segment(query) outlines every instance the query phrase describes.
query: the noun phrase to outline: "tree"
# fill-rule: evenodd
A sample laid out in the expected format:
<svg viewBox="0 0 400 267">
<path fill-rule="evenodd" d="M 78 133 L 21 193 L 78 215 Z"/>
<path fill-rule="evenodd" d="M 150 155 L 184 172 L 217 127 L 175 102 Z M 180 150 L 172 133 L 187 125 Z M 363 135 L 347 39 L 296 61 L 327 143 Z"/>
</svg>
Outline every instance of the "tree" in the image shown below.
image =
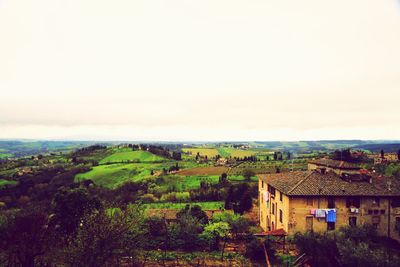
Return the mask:
<svg viewBox="0 0 400 267">
<path fill-rule="evenodd" d="M 229 233 L 230 228 L 228 223 L 226 222 L 216 222 L 214 223 L 209 223 L 205 228 L 201 236 L 209 245 L 211 250 L 218 250 L 219 245 L 219 241 L 222 239 L 226 239 Z"/>
<path fill-rule="evenodd" d="M 398 161 L 400 161 L 400 148 L 397 152 Z"/>
<path fill-rule="evenodd" d="M 385 157 L 383 148 L 380 153 L 380 156 L 383 160 Z"/>
<path fill-rule="evenodd" d="M 177 218 L 179 219 L 184 216 L 187 215 L 191 216 L 197 219 L 199 223 L 203 224 L 203 225 L 208 223 L 208 219 L 207 214 L 203 211 L 199 205 L 195 205 L 191 206 L 188 204 L 187 204 L 184 209 L 180 210 L 177 214 Z"/>
<path fill-rule="evenodd" d="M 137 250 L 144 246 L 145 240 L 143 239 L 144 235 L 144 218 L 142 210 L 138 207 L 131 207 L 125 211 L 118 210 L 112 213 L 107 213 L 103 210 L 89 214 L 88 213 L 82 218 L 82 222 L 76 232 L 76 236 L 68 245 L 63 254 L 65 262 L 71 266 L 112 266 L 116 265 L 115 260 L 124 256 L 135 257 Z"/>
<path fill-rule="evenodd" d="M 87 189 L 79 188 L 78 189 L 66 190 L 62 190 L 58 192 L 55 196 L 53 200 L 53 211 L 55 215 L 53 219 L 53 223 L 59 225 L 59 231 L 67 236 L 68 236 L 74 232 L 80 223 L 82 218 L 85 213 L 91 213 L 93 210 L 101 208 L 101 204 L 98 198 L 89 195 Z"/>
<path fill-rule="evenodd" d="M 246 211 L 250 210 L 252 207 L 252 199 L 250 190 L 250 186 L 246 183 L 240 183 L 242 184 L 234 185 L 230 186 L 225 200 L 225 209 L 232 209 L 236 213 L 242 214 Z"/>
<path fill-rule="evenodd" d="M 250 181 L 251 177 L 255 176 L 255 172 L 253 170 L 249 169 L 245 169 L 243 172 L 243 176 L 244 176 L 246 181 Z"/>
<path fill-rule="evenodd" d="M 0 247 L 8 256 L 9 261 L 7 266 L 20 266 L 33 267 L 37 258 L 44 255 L 48 251 L 51 249 L 51 245 L 54 245 L 52 238 L 54 237 L 53 230 L 48 224 L 48 216 L 46 213 L 39 211 L 27 209 L 18 213 L 14 216 L 9 216 L 4 224 L 2 224 L 0 230 Z"/>
</svg>

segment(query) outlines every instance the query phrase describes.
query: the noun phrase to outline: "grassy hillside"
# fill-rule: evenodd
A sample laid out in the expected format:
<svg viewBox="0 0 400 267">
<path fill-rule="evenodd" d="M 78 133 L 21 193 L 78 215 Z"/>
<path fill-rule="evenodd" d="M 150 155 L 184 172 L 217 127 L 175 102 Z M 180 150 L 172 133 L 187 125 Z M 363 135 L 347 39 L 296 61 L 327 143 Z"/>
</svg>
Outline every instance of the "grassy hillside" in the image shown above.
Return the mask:
<svg viewBox="0 0 400 267">
<path fill-rule="evenodd" d="M 75 178 L 76 181 L 80 181 L 90 179 L 95 183 L 102 186 L 109 188 L 116 188 L 124 183 L 128 181 L 138 181 L 147 177 L 151 177 L 151 170 L 155 170 L 162 169 L 163 166 L 159 164 L 147 164 L 143 163 L 139 164 L 134 163 L 130 164 L 118 164 L 102 165 L 94 167 L 91 171 L 82 174 L 78 174 Z"/>
<path fill-rule="evenodd" d="M 16 181 L 1 179 L 0 180 L 0 188 L 1 188 L 7 185 L 16 185 L 17 183 Z"/>
<path fill-rule="evenodd" d="M 194 158 L 198 152 L 201 156 L 206 156 L 209 158 L 214 157 L 220 154 L 216 148 L 183 148 L 182 151 L 186 153 L 191 153 L 191 154 Z"/>
<path fill-rule="evenodd" d="M 165 158 L 158 156 L 146 151 L 142 151 L 122 150 L 117 152 L 116 152 L 106 157 L 99 162 L 101 164 L 113 163 L 130 162 L 161 162 L 165 160 Z"/>
</svg>

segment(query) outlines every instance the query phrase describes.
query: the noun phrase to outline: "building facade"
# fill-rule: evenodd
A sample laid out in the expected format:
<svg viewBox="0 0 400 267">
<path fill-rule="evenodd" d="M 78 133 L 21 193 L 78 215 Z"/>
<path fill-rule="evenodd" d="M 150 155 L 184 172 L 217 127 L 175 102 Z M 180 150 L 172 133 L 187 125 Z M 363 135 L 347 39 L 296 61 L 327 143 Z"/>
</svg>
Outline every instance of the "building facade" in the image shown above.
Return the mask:
<svg viewBox="0 0 400 267">
<path fill-rule="evenodd" d="M 266 231 L 278 229 L 284 229 L 289 235 L 299 232 L 315 231 L 320 232 L 334 230 L 344 226 L 372 224 L 380 235 L 387 236 L 400 241 L 400 185 L 396 180 L 380 177 L 358 177 L 355 181 L 344 175 L 340 176 L 332 171 L 311 170 L 264 175 L 259 177 L 259 217 L 261 227 Z"/>
</svg>

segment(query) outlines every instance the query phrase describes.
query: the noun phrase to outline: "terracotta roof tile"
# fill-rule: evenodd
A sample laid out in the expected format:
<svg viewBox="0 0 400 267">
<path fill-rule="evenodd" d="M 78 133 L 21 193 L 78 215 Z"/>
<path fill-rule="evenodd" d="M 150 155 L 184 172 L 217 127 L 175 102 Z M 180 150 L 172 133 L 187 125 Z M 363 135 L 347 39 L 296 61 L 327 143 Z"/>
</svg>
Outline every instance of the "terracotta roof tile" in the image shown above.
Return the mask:
<svg viewBox="0 0 400 267">
<path fill-rule="evenodd" d="M 324 174 L 314 171 L 295 172 L 289 172 L 277 174 L 270 174 L 262 177 L 263 180 L 280 191 L 287 195 L 296 196 L 316 196 L 320 195 L 327 196 L 400 196 L 400 183 L 397 179 L 377 176 L 372 177 L 372 183 L 365 181 L 350 181 L 342 178 L 338 175 L 332 172 L 329 172 Z M 388 184 L 389 181 L 390 187 Z"/>
</svg>

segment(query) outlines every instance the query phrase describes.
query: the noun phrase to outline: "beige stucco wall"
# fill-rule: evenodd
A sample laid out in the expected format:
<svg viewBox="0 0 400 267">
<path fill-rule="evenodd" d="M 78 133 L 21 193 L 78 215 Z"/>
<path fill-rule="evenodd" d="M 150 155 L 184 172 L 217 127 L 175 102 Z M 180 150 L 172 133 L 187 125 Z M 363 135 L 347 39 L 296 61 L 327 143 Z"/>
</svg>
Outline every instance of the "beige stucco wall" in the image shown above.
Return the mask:
<svg viewBox="0 0 400 267">
<path fill-rule="evenodd" d="M 282 228 L 291 235 L 297 232 L 307 232 L 306 221 L 306 217 L 311 217 L 313 224 L 313 231 L 320 232 L 327 232 L 327 223 L 324 218 L 318 219 L 310 214 L 310 210 L 319 208 L 323 209 L 328 208 L 328 197 L 313 197 L 312 205 L 308 205 L 306 197 L 301 197 L 287 196 L 283 194 L 283 201 L 280 201 L 279 196 L 280 192 L 276 190 L 275 198 L 269 198 L 270 205 L 261 195 L 267 191 L 267 182 L 262 187 L 262 182 L 259 178 L 259 217 L 260 225 L 265 231 L 272 230 L 272 223 L 274 223 L 276 229 Z M 374 197 L 362 197 L 360 201 L 359 214 L 351 213 L 346 206 L 346 197 L 335 197 L 335 207 L 337 210 L 337 220 L 335 225 L 335 229 L 349 225 L 349 217 L 357 217 L 357 225 L 366 224 L 372 224 L 374 216 L 379 217 L 380 221 L 377 228 L 378 233 L 384 236 L 388 236 L 388 226 L 389 198 L 379 198 L 379 206 L 373 204 Z M 400 217 L 400 208 L 394 208 L 390 207 L 390 237 L 400 241 L 400 235 L 395 229 L 396 217 Z M 283 212 L 283 223 L 279 222 L 279 212 L 280 208 Z M 369 214 L 368 210 L 379 210 L 379 214 Z M 275 214 L 272 214 L 272 203 L 277 206 Z M 384 210 L 384 214 L 381 214 L 381 210 Z"/>
<path fill-rule="evenodd" d="M 259 200 L 260 206 L 259 204 L 260 225 L 265 231 L 272 230 L 272 225 L 276 229 L 283 229 L 288 232 L 289 214 L 289 197 L 283 194 L 282 195 L 282 201 L 280 200 L 280 196 L 281 192 L 277 190 L 276 191 L 274 199 L 270 196 L 268 200 L 264 199 L 263 194 L 265 192 L 267 192 L 267 185 L 264 181 L 264 187 L 262 187 L 261 179 L 259 179 Z M 279 214 L 282 209 L 282 222 L 280 222 Z M 274 206 L 275 210 L 274 215 L 272 211 L 272 206 Z"/>
</svg>

